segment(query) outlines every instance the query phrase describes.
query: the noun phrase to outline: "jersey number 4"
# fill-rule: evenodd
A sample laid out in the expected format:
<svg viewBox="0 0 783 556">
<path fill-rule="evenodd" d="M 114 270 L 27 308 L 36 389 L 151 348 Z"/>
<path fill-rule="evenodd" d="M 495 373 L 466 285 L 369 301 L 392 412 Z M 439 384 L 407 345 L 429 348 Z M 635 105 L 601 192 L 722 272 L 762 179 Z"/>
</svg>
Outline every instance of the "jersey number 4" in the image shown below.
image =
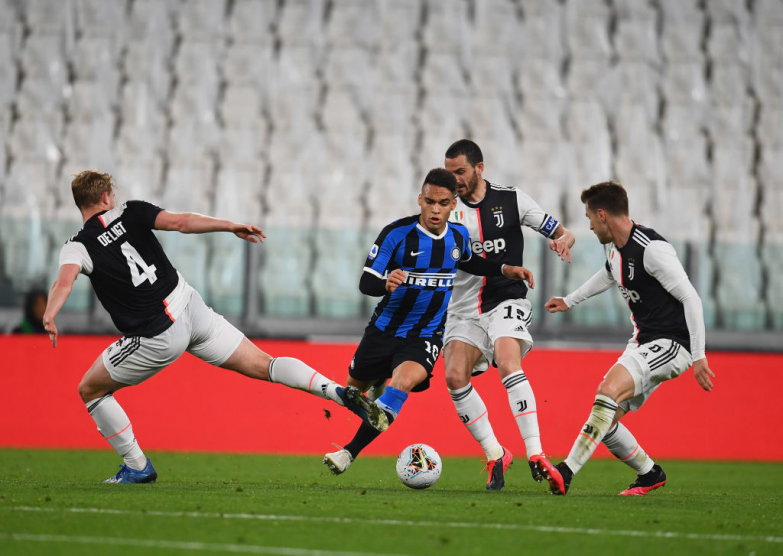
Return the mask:
<svg viewBox="0 0 783 556">
<path fill-rule="evenodd" d="M 125 242 L 121 244 L 121 251 L 125 256 L 130 270 L 133 286 L 137 287 L 144 282 L 148 280 L 153 285 L 157 279 L 156 272 L 156 267 L 147 265 L 138 252 L 130 243 Z"/>
</svg>

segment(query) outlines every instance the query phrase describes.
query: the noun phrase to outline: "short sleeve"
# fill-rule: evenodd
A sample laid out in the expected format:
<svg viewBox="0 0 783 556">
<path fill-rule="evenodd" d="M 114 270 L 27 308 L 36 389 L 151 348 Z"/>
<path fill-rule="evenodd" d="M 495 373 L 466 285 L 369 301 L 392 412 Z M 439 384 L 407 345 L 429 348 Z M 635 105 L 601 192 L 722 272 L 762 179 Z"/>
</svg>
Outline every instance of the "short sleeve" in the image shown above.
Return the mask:
<svg viewBox="0 0 783 556">
<path fill-rule="evenodd" d="M 79 266 L 81 273 L 88 275 L 92 273 L 93 265 L 91 258 L 86 248 L 81 242 L 75 241 L 69 241 L 61 248 L 59 259 L 59 265 L 62 266 L 66 264 L 75 264 Z"/>
<path fill-rule="evenodd" d="M 146 201 L 135 200 L 126 202 L 127 210 L 131 213 L 138 222 L 148 228 L 153 229 L 157 215 L 164 209 Z"/>
<path fill-rule="evenodd" d="M 391 233 L 396 229 L 391 226 L 385 227 L 372 246 L 369 253 L 365 264 L 364 271 L 368 272 L 380 278 L 385 278 L 389 266 L 399 242 L 397 238 L 399 234 Z"/>
</svg>

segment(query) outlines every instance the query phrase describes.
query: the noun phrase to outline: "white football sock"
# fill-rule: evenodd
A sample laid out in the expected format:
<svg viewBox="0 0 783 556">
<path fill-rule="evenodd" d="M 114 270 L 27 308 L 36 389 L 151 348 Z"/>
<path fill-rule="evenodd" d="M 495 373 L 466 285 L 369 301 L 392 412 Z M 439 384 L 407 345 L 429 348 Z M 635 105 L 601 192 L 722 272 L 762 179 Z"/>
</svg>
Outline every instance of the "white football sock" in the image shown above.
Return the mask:
<svg viewBox="0 0 783 556">
<path fill-rule="evenodd" d="M 506 389 L 510 406 L 525 445 L 528 459 L 535 455 L 542 453 L 542 449 L 539 426 L 537 418 L 537 408 L 535 396 L 524 372 L 520 369 L 506 376 L 502 381 Z"/>
<path fill-rule="evenodd" d="M 603 438 L 603 442 L 613 455 L 634 469 L 639 475 L 643 475 L 652 469 L 654 462 L 640 446 L 633 435 L 623 424 L 618 422 Z"/>
<path fill-rule="evenodd" d="M 504 450 L 496 438 L 488 417 L 488 411 L 481 397 L 471 384 L 456 390 L 449 390 L 453 402 L 459 417 L 472 435 L 480 444 L 484 450 L 488 460 L 496 460 L 503 457 Z"/>
<path fill-rule="evenodd" d="M 88 411 L 95 422 L 100 433 L 123 459 L 125 464 L 133 469 L 140 470 L 145 468 L 147 459 L 137 442 L 129 419 L 122 408 L 112 395 L 110 394 L 86 403 Z"/>
<path fill-rule="evenodd" d="M 592 455 L 599 444 L 611 426 L 618 406 L 614 400 L 607 396 L 598 394 L 595 399 L 590 415 L 574 443 L 568 456 L 565 461 L 569 468 L 576 474 Z"/>
<path fill-rule="evenodd" d="M 342 401 L 336 393 L 336 389 L 339 385 L 299 360 L 291 357 L 274 357 L 269 364 L 269 381 L 279 383 L 294 388 L 299 389 L 343 405 Z"/>
</svg>

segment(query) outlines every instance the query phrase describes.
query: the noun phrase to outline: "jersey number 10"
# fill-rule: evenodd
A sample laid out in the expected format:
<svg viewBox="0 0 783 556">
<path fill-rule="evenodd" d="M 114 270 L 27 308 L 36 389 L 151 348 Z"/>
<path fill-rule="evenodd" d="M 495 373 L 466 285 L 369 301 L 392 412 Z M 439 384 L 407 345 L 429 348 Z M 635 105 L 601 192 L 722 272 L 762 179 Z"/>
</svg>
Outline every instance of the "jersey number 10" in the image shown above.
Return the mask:
<svg viewBox="0 0 783 556">
<path fill-rule="evenodd" d="M 148 266 L 136 249 L 127 242 L 121 243 L 121 251 L 125 256 L 130 270 L 133 286 L 137 287 L 148 279 L 151 285 L 157 280 L 155 265 Z"/>
</svg>

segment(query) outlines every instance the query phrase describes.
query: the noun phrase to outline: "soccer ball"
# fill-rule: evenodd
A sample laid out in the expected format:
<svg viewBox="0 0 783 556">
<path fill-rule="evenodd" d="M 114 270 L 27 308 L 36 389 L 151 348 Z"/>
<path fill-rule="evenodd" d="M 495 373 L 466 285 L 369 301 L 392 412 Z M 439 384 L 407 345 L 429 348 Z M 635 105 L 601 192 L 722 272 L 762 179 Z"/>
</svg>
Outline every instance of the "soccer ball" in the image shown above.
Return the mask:
<svg viewBox="0 0 783 556">
<path fill-rule="evenodd" d="M 439 479 L 442 469 L 442 463 L 439 454 L 431 446 L 424 444 L 412 444 L 403 449 L 396 462 L 396 472 L 403 484 L 414 489 L 424 489 L 430 487 Z"/>
</svg>

